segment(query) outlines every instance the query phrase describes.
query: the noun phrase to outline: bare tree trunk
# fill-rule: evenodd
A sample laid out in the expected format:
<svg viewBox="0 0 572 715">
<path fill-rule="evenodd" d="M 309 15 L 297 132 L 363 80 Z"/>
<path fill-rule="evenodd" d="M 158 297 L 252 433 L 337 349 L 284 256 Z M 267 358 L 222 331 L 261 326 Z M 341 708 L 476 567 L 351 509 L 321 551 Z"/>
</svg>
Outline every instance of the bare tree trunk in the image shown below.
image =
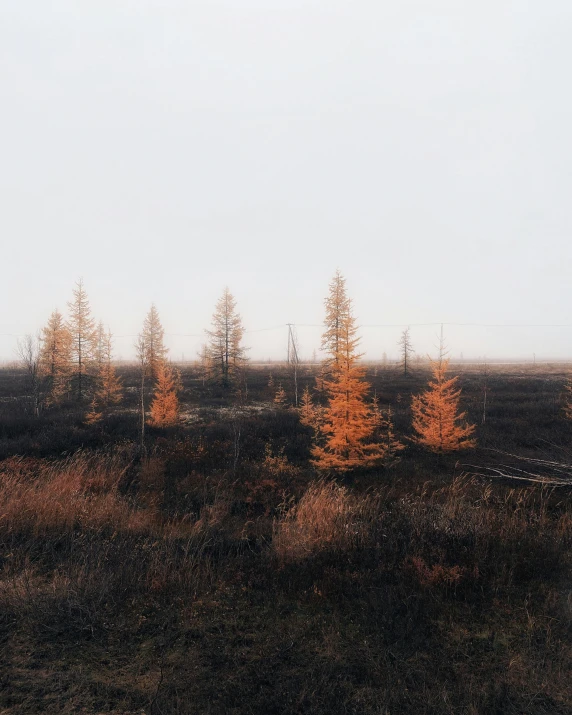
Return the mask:
<svg viewBox="0 0 572 715">
<path fill-rule="evenodd" d="M 488 385 L 487 381 L 488 375 L 488 366 L 485 362 L 483 369 L 484 384 L 483 385 L 483 403 L 482 424 L 484 425 L 486 421 L 487 394 Z"/>
<path fill-rule="evenodd" d="M 27 371 L 32 401 L 32 408 L 34 417 L 39 417 L 41 406 L 41 391 L 40 366 L 39 362 L 40 352 L 40 337 L 34 338 L 30 335 L 26 335 L 22 341 L 18 341 L 17 348 L 17 352 L 23 363 Z"/>
<path fill-rule="evenodd" d="M 298 407 L 298 366 L 299 362 L 298 351 L 298 345 L 297 336 L 293 329 L 293 324 L 288 323 L 288 348 L 287 357 L 288 363 L 292 365 L 294 382 L 295 406 Z"/>
<path fill-rule="evenodd" d="M 487 392 L 486 385 L 484 389 L 483 407 L 482 424 L 484 425 L 486 421 L 486 408 Z"/>
</svg>

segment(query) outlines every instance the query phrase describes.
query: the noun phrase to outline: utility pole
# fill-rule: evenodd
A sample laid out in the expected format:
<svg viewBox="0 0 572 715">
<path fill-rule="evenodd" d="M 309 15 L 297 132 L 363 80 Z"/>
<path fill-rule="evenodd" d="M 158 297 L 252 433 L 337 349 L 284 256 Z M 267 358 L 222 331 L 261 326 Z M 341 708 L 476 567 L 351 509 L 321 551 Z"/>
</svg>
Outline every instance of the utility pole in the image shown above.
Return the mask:
<svg viewBox="0 0 572 715">
<path fill-rule="evenodd" d="M 297 346 L 297 339 L 294 328 L 294 324 L 288 323 L 288 338 L 287 359 L 288 365 L 292 366 L 294 379 L 295 405 L 298 408 L 298 368 L 299 360 Z"/>
<path fill-rule="evenodd" d="M 489 374 L 488 365 L 485 358 L 485 361 L 483 367 L 483 403 L 482 424 L 484 425 L 486 421 L 487 394 L 488 384 L 488 376 Z"/>
</svg>

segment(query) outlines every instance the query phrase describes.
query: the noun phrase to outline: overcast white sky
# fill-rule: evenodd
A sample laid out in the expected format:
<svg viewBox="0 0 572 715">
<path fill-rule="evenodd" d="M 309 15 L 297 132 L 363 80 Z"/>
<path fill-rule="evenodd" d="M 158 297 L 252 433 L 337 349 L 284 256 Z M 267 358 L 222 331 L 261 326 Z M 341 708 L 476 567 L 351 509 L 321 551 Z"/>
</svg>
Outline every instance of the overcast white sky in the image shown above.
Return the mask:
<svg viewBox="0 0 572 715">
<path fill-rule="evenodd" d="M 364 325 L 438 322 L 572 324 L 572 214 L 572 97 L 570 90 L 572 3 L 563 1 L 485 0 L 468 4 L 457 0 L 180 0 L 2 0 L 0 7 L 0 226 L 3 268 L 0 282 L 1 334 L 20 334 L 37 331 L 55 306 L 64 311 L 75 281 L 82 275 L 95 313 L 119 336 L 137 333 L 152 300 L 158 306 L 174 358 L 194 357 L 224 285 L 234 293 L 247 330 L 286 324 L 320 324 L 329 281 L 337 266 L 344 273 L 359 322 Z M 447 328 L 453 356 L 572 356 L 572 328 Z M 281 357 L 286 351 L 286 329 L 248 333 L 251 357 Z M 400 327 L 363 328 L 363 345 L 369 358 L 395 353 Z M 308 357 L 319 344 L 320 328 L 299 328 L 301 354 Z M 419 352 L 431 350 L 435 328 L 411 328 Z M 14 356 L 15 337 L 0 335 L 0 358 Z M 133 337 L 117 337 L 116 353 L 131 356 Z"/>
</svg>

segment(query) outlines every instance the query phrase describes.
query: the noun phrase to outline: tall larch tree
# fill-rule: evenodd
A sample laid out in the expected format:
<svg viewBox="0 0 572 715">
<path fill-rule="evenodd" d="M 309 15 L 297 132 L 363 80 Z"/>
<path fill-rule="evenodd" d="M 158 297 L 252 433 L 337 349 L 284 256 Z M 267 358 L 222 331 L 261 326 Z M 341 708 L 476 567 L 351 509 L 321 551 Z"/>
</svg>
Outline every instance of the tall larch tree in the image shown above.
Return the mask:
<svg viewBox="0 0 572 715">
<path fill-rule="evenodd" d="M 339 361 L 345 337 L 344 332 L 347 328 L 347 320 L 350 314 L 351 306 L 350 301 L 347 295 L 345 279 L 338 269 L 329 285 L 328 295 L 325 301 L 325 330 L 322 336 L 321 349 L 329 354 L 324 363 L 324 377 Z"/>
<path fill-rule="evenodd" d="M 226 388 L 235 383 L 246 361 L 245 349 L 241 344 L 244 332 L 241 318 L 236 309 L 236 301 L 226 286 L 224 292 L 215 307 L 215 311 L 212 318 L 212 330 L 205 330 L 209 338 L 208 350 L 212 377 Z"/>
<path fill-rule="evenodd" d="M 69 388 L 71 365 L 71 335 L 61 313 L 56 309 L 51 314 L 46 325 L 42 328 L 40 336 L 41 343 L 40 354 L 40 374 L 46 381 L 46 401 L 48 405 L 57 403 L 61 401 Z"/>
<path fill-rule="evenodd" d="M 330 288 L 330 298 L 333 286 L 343 287 L 343 301 L 340 291 L 337 295 L 338 316 L 334 316 L 326 300 L 326 330 L 323 343 L 330 352 L 330 371 L 324 385 L 328 400 L 316 429 L 315 442 L 312 452 L 312 463 L 321 471 L 345 472 L 361 467 L 375 466 L 383 461 L 384 449 L 374 438 L 379 419 L 374 406 L 366 400 L 370 385 L 364 380 L 365 369 L 360 363 L 361 354 L 357 352 L 359 340 L 350 302 L 345 293 L 345 282 L 338 271 Z M 330 332 L 331 325 L 335 325 L 335 333 Z"/>
<path fill-rule="evenodd" d="M 448 379 L 447 374 L 449 364 L 442 336 L 441 335 L 438 360 L 430 360 L 432 376 L 427 389 L 419 395 L 413 396 L 412 401 L 413 427 L 415 434 L 414 441 L 437 455 L 473 448 L 477 441 L 472 437 L 476 426 L 465 422 L 466 412 L 459 412 L 461 390 L 457 387 L 458 375 Z"/>
<path fill-rule="evenodd" d="M 303 391 L 298 412 L 299 418 L 302 425 L 314 428 L 319 420 L 318 419 L 318 415 L 319 413 L 317 408 L 313 403 L 311 394 L 308 385 L 306 385 Z"/>
<path fill-rule="evenodd" d="M 98 371 L 96 377 L 96 386 L 91 406 L 91 410 L 88 414 L 88 422 L 96 422 L 102 417 L 104 412 L 121 401 L 123 392 L 120 380 L 116 373 L 115 367 L 113 363 L 113 336 L 109 330 L 102 335 L 101 329 L 98 329 L 98 346 L 97 355 Z"/>
<path fill-rule="evenodd" d="M 91 311 L 88 298 L 83 283 L 83 279 L 79 279 L 73 291 L 73 299 L 68 303 L 69 315 L 67 326 L 71 336 L 72 376 L 74 381 L 78 400 L 82 400 L 88 387 L 87 382 L 93 371 L 97 339 L 95 322 L 91 315 Z"/>
<path fill-rule="evenodd" d="M 147 371 L 147 376 L 154 380 L 158 379 L 159 371 L 160 367 L 167 357 L 168 350 L 164 345 L 164 330 L 162 326 L 158 312 L 153 303 L 144 321 L 142 335 L 146 350 L 145 361 Z"/>
<path fill-rule="evenodd" d="M 410 327 L 408 326 L 402 333 L 398 342 L 398 344 L 400 349 L 401 365 L 404 377 L 408 375 L 410 371 L 410 364 L 414 351 L 411 340 L 410 333 Z"/>
<path fill-rule="evenodd" d="M 180 381 L 177 375 L 170 365 L 164 360 L 158 367 L 157 381 L 153 400 L 151 406 L 149 424 L 156 427 L 165 427 L 175 425 L 179 420 L 179 403 L 177 395 L 178 387 Z"/>
</svg>

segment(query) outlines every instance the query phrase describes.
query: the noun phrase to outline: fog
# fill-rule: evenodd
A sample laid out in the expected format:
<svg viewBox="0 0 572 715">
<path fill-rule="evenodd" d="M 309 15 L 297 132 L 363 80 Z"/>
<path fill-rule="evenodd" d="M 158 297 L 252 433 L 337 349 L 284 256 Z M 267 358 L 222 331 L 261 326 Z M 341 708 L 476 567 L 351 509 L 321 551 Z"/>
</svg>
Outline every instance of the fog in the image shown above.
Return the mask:
<svg viewBox="0 0 572 715">
<path fill-rule="evenodd" d="M 76 279 L 83 277 L 94 314 L 116 334 L 116 354 L 127 359 L 151 301 L 159 309 L 173 358 L 194 359 L 223 286 L 232 290 L 248 332 L 245 339 L 251 359 L 284 358 L 287 340 L 286 322 L 296 323 L 303 358 L 318 350 L 324 298 L 336 267 L 345 275 L 368 359 L 396 354 L 400 330 L 412 323 L 412 341 L 420 354 L 432 351 L 440 322 L 466 324 L 444 327 L 452 356 L 507 358 L 571 357 L 570 279 L 571 99 L 567 86 L 571 60 L 572 6 L 568 3 L 415 1 L 393 2 L 297 0 L 179 2 L 149 1 L 52 2 L 4 0 L 0 9 L 0 224 L 2 247 L 0 358 L 12 359 L 17 335 L 37 332 L 55 306 L 64 312 Z"/>
</svg>

